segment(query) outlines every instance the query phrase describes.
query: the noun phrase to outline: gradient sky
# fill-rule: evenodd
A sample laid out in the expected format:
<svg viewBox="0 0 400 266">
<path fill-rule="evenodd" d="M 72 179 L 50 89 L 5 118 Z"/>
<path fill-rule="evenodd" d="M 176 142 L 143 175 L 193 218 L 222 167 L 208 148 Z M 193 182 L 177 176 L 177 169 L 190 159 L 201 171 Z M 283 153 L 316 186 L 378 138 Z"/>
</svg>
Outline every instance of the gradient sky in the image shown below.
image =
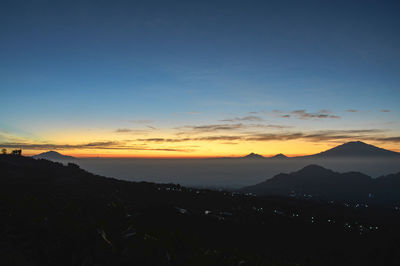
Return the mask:
<svg viewBox="0 0 400 266">
<path fill-rule="evenodd" d="M 33 154 L 52 149 L 67 154 L 86 156 L 146 156 L 167 157 L 243 155 L 253 151 L 267 156 L 281 152 L 290 155 L 315 153 L 350 140 L 360 140 L 400 152 L 400 4 L 396 1 L 125 1 L 20 1 L 2 1 L 0 12 L 0 146 L 8 149 L 22 148 L 25 154 Z"/>
</svg>

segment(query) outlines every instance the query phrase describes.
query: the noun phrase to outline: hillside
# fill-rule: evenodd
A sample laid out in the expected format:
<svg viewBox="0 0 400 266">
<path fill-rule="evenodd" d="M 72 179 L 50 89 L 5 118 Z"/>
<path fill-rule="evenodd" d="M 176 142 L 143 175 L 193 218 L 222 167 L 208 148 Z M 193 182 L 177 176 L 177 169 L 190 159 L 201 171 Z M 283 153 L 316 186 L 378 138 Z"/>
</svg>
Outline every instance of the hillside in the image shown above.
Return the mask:
<svg viewBox="0 0 400 266">
<path fill-rule="evenodd" d="M 323 265 L 329 262 L 333 265 L 375 265 L 384 259 L 389 263 L 396 264 L 400 249 L 394 243 L 396 236 L 400 236 L 397 225 L 400 221 L 394 209 L 371 206 L 365 210 L 328 203 L 277 197 L 259 198 L 243 194 L 186 188 L 178 185 L 128 182 L 94 175 L 83 170 L 74 164 L 64 165 L 46 160 L 37 160 L 21 156 L 0 155 L 0 229 L 0 262 L 4 265 Z"/>
<path fill-rule="evenodd" d="M 281 173 L 261 183 L 243 188 L 241 191 L 254 193 L 258 195 L 265 195 L 302 196 L 321 198 L 332 200 L 363 201 L 378 201 L 395 202 L 400 201 L 400 195 L 396 192 L 400 190 L 400 173 L 379 177 L 374 179 L 364 174 L 357 172 L 338 173 L 317 165 L 309 165 L 298 171 L 287 174 Z"/>
</svg>

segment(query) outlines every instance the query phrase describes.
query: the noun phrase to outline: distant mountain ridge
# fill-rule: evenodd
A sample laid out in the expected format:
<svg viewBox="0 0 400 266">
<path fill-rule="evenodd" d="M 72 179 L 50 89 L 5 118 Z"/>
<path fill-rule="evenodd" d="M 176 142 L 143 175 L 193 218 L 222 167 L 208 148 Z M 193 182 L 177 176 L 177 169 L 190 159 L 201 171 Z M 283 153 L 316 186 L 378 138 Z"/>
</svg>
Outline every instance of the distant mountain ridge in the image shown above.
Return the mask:
<svg viewBox="0 0 400 266">
<path fill-rule="evenodd" d="M 32 156 L 32 157 L 36 159 L 40 159 L 55 160 L 75 160 L 78 158 L 74 158 L 76 157 L 61 154 L 55 151 L 49 151 L 47 152 L 42 153 Z"/>
<path fill-rule="evenodd" d="M 261 155 L 255 153 L 251 153 L 247 155 L 242 157 L 242 158 L 253 159 L 264 159 L 265 157 Z"/>
<path fill-rule="evenodd" d="M 252 193 L 259 195 L 306 196 L 328 199 L 343 200 L 371 200 L 372 197 L 380 201 L 384 201 L 388 200 L 393 201 L 400 200 L 400 173 L 383 176 L 374 179 L 369 176 L 359 172 L 355 172 L 339 173 L 317 165 L 309 165 L 297 171 L 288 174 L 281 173 L 265 181 L 252 186 L 244 187 L 241 191 L 247 193 Z"/>
<path fill-rule="evenodd" d="M 285 155 L 281 153 L 275 155 L 271 157 L 268 158 L 279 159 L 283 159 L 290 158 Z"/>
<path fill-rule="evenodd" d="M 388 150 L 381 148 L 359 141 L 351 141 L 353 142 L 348 142 L 325 151 L 314 155 L 306 156 L 307 157 L 335 158 L 340 157 L 400 157 L 400 153 Z"/>
<path fill-rule="evenodd" d="M 372 158 L 376 157 L 387 158 L 400 158 L 400 153 L 388 150 L 381 148 L 359 141 L 352 141 L 339 145 L 335 147 L 319 153 L 305 156 L 291 157 L 292 159 L 301 158 L 321 158 L 325 159 L 332 158 L 332 159 L 353 157 L 362 158 Z M 281 153 L 275 155 L 271 157 L 265 157 L 261 155 L 255 153 L 251 153 L 247 155 L 239 158 L 258 159 L 283 159 L 290 158 L 285 155 Z"/>
<path fill-rule="evenodd" d="M 240 158 L 251 159 L 281 159 L 290 158 L 281 153 L 275 155 L 270 157 L 265 157 L 259 154 L 253 153 L 253 152 L 249 154 L 242 157 L 238 157 Z"/>
</svg>

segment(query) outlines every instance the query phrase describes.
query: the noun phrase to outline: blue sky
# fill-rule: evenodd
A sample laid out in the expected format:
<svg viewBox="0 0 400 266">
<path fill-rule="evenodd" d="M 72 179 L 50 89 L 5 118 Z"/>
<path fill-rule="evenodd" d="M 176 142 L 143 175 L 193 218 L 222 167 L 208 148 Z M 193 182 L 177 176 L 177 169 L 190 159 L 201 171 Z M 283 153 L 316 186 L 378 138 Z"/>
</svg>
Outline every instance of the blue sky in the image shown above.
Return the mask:
<svg viewBox="0 0 400 266">
<path fill-rule="evenodd" d="M 143 122 L 130 124 L 126 121 L 151 120 L 153 126 L 161 129 L 159 136 L 178 126 L 216 124 L 227 118 L 248 116 L 252 111 L 270 123 L 289 124 L 299 130 L 313 129 L 317 130 L 351 128 L 359 129 L 378 128 L 387 130 L 386 136 L 399 136 L 400 63 L 399 4 L 395 1 L 142 1 L 5 1 L 0 11 L 0 87 L 2 102 L 0 109 L 0 131 L 4 133 L 0 142 L 12 142 L 10 135 L 29 141 L 53 142 L 49 135 L 59 129 L 74 129 L 74 134 L 87 130 L 112 130 L 128 127 L 132 129 L 143 128 Z M 287 119 L 272 114 L 275 109 L 286 114 L 300 109 L 312 114 L 326 110 L 341 118 Z M 358 112 L 345 112 L 350 109 Z"/>
</svg>

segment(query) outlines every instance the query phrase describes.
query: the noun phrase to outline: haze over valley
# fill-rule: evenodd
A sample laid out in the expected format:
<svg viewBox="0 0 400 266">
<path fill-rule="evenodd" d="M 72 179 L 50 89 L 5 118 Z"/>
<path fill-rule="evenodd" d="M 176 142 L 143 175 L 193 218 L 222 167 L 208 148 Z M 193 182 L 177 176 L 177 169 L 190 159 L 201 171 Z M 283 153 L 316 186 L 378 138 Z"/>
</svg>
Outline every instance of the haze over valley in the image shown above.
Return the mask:
<svg viewBox="0 0 400 266">
<path fill-rule="evenodd" d="M 94 173 L 130 181 L 142 181 L 162 183 L 173 183 L 188 186 L 234 189 L 258 183 L 277 174 L 292 172 L 311 164 L 315 164 L 341 172 L 358 171 L 374 177 L 400 172 L 400 153 L 387 151 L 361 142 L 350 142 L 316 155 L 289 158 L 280 156 L 267 158 L 255 155 L 231 158 L 179 159 L 123 158 L 85 158 L 73 159 L 67 157 L 42 155 L 33 157 L 40 158 L 46 158 L 65 163 L 69 161 L 75 162 L 83 168 Z"/>
</svg>

